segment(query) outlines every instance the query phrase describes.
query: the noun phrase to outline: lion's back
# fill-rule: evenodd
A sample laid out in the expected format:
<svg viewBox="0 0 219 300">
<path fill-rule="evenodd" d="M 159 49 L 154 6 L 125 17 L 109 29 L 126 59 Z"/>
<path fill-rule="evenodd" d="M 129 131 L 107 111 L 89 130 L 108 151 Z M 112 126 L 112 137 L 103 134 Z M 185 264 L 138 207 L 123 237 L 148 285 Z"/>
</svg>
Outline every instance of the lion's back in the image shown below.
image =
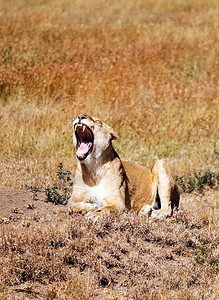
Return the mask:
<svg viewBox="0 0 219 300">
<path fill-rule="evenodd" d="M 127 177 L 128 190 L 131 208 L 135 210 L 139 211 L 143 205 L 148 204 L 152 205 L 150 204 L 153 202 L 154 196 L 156 193 L 156 186 L 153 175 L 152 176 L 151 170 L 138 164 L 133 163 L 125 161 L 122 161 L 123 166 L 125 170 Z"/>
</svg>

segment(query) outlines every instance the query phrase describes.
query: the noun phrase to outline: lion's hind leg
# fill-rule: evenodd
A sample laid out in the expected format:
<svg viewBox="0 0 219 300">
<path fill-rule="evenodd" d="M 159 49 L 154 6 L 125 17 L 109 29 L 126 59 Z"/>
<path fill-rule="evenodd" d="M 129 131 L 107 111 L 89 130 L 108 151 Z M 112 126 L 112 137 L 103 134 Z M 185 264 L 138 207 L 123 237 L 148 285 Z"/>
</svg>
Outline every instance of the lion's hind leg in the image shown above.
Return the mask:
<svg viewBox="0 0 219 300">
<path fill-rule="evenodd" d="M 164 160 L 158 160 L 155 164 L 152 169 L 152 173 L 155 177 L 157 188 L 157 195 L 152 205 L 153 211 L 152 209 L 151 216 L 158 219 L 163 219 L 172 215 L 174 207 L 178 207 L 179 201 L 179 194 L 178 189 L 172 177 L 171 176 L 168 166 Z"/>
</svg>

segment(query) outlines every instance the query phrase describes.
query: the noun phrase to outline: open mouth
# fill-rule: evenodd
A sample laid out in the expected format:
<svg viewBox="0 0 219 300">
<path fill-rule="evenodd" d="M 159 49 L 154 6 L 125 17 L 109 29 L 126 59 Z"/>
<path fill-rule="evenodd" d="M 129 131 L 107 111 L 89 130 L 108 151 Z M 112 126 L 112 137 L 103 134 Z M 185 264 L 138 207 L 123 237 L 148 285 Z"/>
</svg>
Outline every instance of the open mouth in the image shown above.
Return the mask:
<svg viewBox="0 0 219 300">
<path fill-rule="evenodd" d="M 93 146 L 93 134 L 91 130 L 89 127 L 83 124 L 78 124 L 75 124 L 74 129 L 77 142 L 76 149 L 76 154 L 78 158 L 78 159 L 83 160 L 92 152 Z"/>
</svg>

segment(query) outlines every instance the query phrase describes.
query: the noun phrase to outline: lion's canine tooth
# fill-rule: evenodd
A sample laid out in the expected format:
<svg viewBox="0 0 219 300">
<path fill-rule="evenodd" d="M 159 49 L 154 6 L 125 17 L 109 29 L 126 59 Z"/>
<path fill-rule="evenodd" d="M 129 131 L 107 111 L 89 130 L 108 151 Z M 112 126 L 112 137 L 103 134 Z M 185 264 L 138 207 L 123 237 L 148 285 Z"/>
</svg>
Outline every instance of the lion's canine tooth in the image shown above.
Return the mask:
<svg viewBox="0 0 219 300">
<path fill-rule="evenodd" d="M 85 131 L 86 127 L 87 126 L 83 125 L 83 133 Z"/>
<path fill-rule="evenodd" d="M 80 124 L 79 123 L 75 124 L 75 132 L 78 126 L 79 127 L 80 127 L 84 124 Z"/>
</svg>

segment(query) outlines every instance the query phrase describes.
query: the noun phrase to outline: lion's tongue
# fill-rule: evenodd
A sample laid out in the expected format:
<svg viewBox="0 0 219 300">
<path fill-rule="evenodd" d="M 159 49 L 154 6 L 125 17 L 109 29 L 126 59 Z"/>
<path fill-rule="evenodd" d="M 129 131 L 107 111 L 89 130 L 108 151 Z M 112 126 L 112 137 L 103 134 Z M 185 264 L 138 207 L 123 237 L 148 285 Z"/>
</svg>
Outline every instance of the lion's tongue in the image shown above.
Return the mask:
<svg viewBox="0 0 219 300">
<path fill-rule="evenodd" d="M 86 143 L 82 142 L 78 148 L 76 152 L 77 156 L 84 156 L 88 151 L 90 147 L 89 146 L 90 143 Z"/>
</svg>

